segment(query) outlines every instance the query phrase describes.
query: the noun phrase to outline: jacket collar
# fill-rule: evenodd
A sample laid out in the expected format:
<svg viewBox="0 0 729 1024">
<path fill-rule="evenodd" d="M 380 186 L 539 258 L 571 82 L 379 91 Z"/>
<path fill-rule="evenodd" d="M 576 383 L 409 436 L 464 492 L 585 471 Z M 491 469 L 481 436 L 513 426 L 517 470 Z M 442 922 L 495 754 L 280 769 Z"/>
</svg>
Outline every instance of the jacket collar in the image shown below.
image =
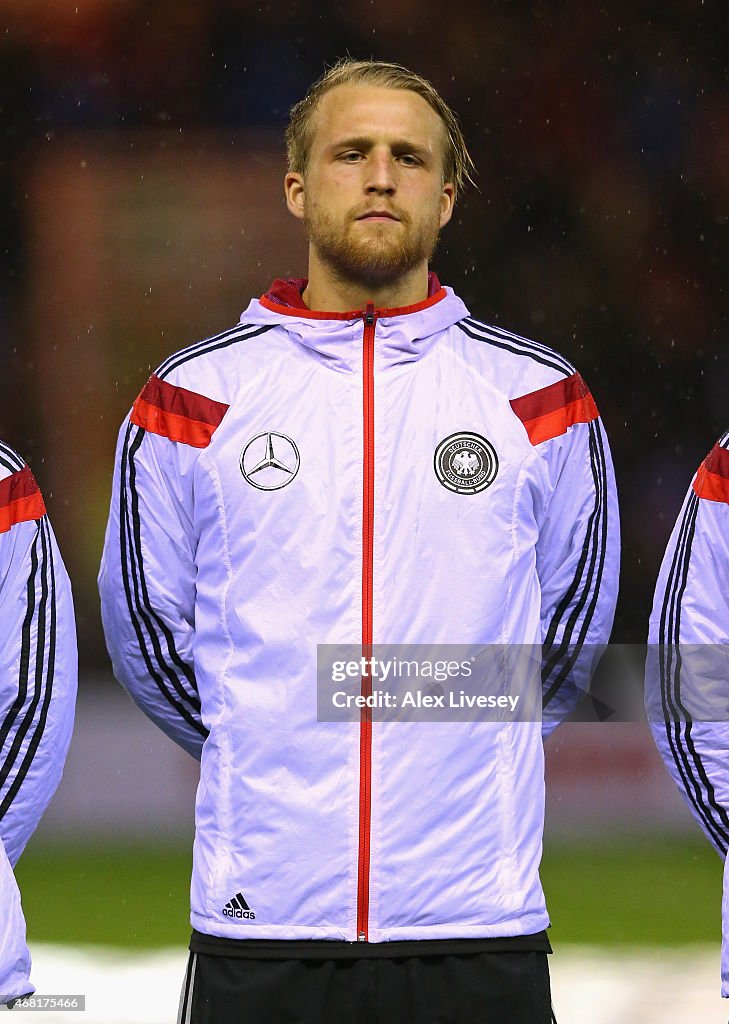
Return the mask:
<svg viewBox="0 0 729 1024">
<path fill-rule="evenodd" d="M 365 310 L 354 310 L 345 313 L 309 310 L 301 298 L 307 279 L 275 280 L 269 290 L 259 299 L 254 299 L 241 316 L 241 323 L 280 326 L 298 341 L 335 369 L 349 371 L 361 369 Z M 430 272 L 428 280 L 429 292 L 426 300 L 411 306 L 396 308 L 375 309 L 375 369 L 413 361 L 423 356 L 442 331 L 469 315 L 466 307 L 450 288 L 441 286 L 435 274 Z"/>
<path fill-rule="evenodd" d="M 285 314 L 290 314 L 292 310 L 296 310 L 298 315 L 313 319 L 330 320 L 350 320 L 362 318 L 365 310 L 354 310 L 342 313 L 310 310 L 304 303 L 302 295 L 308 283 L 306 278 L 275 279 L 269 290 L 259 300 L 265 308 Z M 428 294 L 426 299 L 419 303 L 404 307 L 384 308 L 374 310 L 378 318 L 405 315 L 425 309 L 446 297 L 446 290 L 441 286 L 435 272 L 428 272 Z"/>
</svg>

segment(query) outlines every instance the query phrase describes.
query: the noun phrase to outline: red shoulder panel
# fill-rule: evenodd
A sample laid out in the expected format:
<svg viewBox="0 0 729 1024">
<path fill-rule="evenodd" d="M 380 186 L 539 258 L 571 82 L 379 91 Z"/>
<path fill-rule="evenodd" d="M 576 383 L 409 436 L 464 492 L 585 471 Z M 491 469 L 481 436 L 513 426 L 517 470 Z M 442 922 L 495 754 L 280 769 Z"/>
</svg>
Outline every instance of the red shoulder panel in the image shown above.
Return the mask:
<svg viewBox="0 0 729 1024">
<path fill-rule="evenodd" d="M 180 387 L 174 386 L 152 374 L 134 405 L 130 418 L 132 423 L 148 431 L 194 447 L 206 448 L 215 430 L 222 420 L 229 406 Z"/>
<path fill-rule="evenodd" d="M 694 491 L 701 498 L 722 502 L 729 504 L 729 451 L 716 444 L 700 466 L 693 484 Z"/>
<path fill-rule="evenodd" d="M 572 425 L 581 422 L 589 422 L 598 418 L 599 412 L 586 384 L 578 372 L 551 385 L 510 401 L 510 405 L 515 413 L 522 421 L 528 433 L 531 443 L 535 445 L 564 433 Z"/>
<path fill-rule="evenodd" d="M 37 483 L 29 467 L 25 466 L 23 469 L 0 481 L 0 533 L 8 531 L 13 525 L 23 522 L 36 520 L 42 517 L 46 512 L 44 501 Z"/>
</svg>

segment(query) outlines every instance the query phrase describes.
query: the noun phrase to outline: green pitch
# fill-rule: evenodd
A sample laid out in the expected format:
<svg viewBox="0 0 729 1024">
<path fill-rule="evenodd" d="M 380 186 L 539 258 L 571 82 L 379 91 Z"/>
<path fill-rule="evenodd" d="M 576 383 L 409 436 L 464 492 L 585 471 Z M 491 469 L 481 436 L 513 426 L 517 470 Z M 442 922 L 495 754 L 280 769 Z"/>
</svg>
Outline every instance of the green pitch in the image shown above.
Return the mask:
<svg viewBox="0 0 729 1024">
<path fill-rule="evenodd" d="M 16 868 L 27 925 L 28 941 L 58 942 L 72 944 L 101 944 L 134 948 L 174 945 L 185 948 L 190 937 L 189 908 L 190 849 L 174 847 L 108 847 L 27 849 Z"/>
<path fill-rule="evenodd" d="M 550 937 L 555 945 L 562 943 L 668 945 L 720 941 L 721 862 L 708 844 L 701 841 L 643 840 L 605 845 L 550 844 L 545 850 L 542 875 L 553 924 Z M 188 917 L 190 850 L 177 847 L 129 847 L 29 849 L 16 869 L 28 925 L 29 942 L 37 941 L 144 948 L 172 945 L 184 948 L 189 938 Z"/>
<path fill-rule="evenodd" d="M 541 874 L 553 927 L 549 935 L 552 943 L 581 943 L 611 945 L 636 944 L 646 946 L 684 945 L 694 943 L 719 944 L 721 937 L 722 862 L 706 840 L 641 839 L 631 843 L 621 842 L 607 846 L 596 843 L 578 847 L 563 845 L 545 847 Z"/>
</svg>

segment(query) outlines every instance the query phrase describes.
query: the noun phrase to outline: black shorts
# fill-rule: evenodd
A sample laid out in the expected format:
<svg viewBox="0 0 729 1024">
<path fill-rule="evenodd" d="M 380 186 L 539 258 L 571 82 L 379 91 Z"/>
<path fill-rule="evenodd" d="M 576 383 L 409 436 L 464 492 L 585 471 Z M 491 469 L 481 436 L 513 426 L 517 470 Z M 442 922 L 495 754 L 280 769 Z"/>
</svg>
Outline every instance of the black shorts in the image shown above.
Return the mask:
<svg viewBox="0 0 729 1024">
<path fill-rule="evenodd" d="M 182 992 L 178 1024 L 373 1024 L 551 1024 L 552 1020 L 547 953 L 535 951 L 516 951 L 388 958 L 330 959 L 251 959 L 191 953 Z"/>
</svg>

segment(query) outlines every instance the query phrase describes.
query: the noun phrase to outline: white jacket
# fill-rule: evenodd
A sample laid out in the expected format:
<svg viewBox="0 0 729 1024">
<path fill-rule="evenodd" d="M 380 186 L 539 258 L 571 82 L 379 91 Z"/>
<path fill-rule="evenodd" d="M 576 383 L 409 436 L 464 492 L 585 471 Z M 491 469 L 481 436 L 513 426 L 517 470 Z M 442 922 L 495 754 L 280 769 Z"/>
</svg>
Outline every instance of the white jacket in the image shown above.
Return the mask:
<svg viewBox="0 0 729 1024">
<path fill-rule="evenodd" d="M 252 301 L 237 327 L 171 356 L 148 381 L 120 433 L 109 524 L 100 576 L 103 618 L 115 673 L 145 712 L 201 762 L 192 886 L 192 925 L 203 933 L 237 938 L 387 940 L 497 937 L 536 933 L 549 924 L 539 877 L 543 823 L 543 754 L 539 722 L 497 724 L 486 722 L 324 722 L 316 718 L 317 644 L 545 644 L 546 731 L 573 707 L 597 646 L 608 640 L 616 595 L 618 564 L 617 506 L 609 451 L 593 400 L 574 367 L 545 347 L 472 320 L 461 300 L 431 277 L 431 297 L 410 308 L 334 314 L 308 311 L 300 301 L 301 282 L 276 282 L 266 297 Z"/>
<path fill-rule="evenodd" d="M 58 784 L 71 737 L 77 681 L 77 656 L 75 626 L 70 585 L 46 512 L 42 496 L 31 471 L 13 450 L 0 442 L 0 1003 L 35 990 L 29 980 L 30 962 L 19 895 L 12 870 Z"/>
<path fill-rule="evenodd" d="M 646 705 L 653 735 L 662 757 L 696 819 L 724 861 L 722 973 L 722 996 L 729 997 L 729 754 L 729 432 L 718 440 L 694 476 L 668 543 L 657 582 L 649 629 L 649 644 L 646 674 Z"/>
</svg>

